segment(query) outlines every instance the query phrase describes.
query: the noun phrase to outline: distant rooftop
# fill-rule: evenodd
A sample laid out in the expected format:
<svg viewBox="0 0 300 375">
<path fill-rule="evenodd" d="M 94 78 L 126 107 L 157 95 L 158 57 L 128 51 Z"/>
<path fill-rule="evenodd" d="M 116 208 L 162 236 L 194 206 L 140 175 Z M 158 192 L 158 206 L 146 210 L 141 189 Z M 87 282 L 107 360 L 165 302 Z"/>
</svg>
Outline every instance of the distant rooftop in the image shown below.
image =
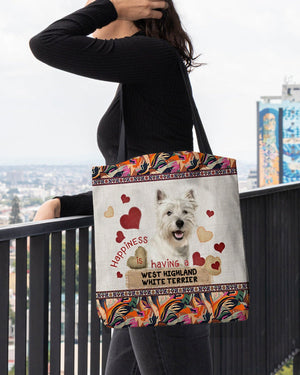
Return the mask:
<svg viewBox="0 0 300 375">
<path fill-rule="evenodd" d="M 291 101 L 300 102 L 300 84 L 284 84 L 282 87 L 282 100 L 287 100 Z"/>
<path fill-rule="evenodd" d="M 261 96 L 260 99 L 268 103 L 269 103 L 275 100 L 278 100 L 282 101 L 287 100 L 293 102 L 300 102 L 300 84 L 283 84 L 282 87 L 282 95 L 280 96 Z"/>
</svg>

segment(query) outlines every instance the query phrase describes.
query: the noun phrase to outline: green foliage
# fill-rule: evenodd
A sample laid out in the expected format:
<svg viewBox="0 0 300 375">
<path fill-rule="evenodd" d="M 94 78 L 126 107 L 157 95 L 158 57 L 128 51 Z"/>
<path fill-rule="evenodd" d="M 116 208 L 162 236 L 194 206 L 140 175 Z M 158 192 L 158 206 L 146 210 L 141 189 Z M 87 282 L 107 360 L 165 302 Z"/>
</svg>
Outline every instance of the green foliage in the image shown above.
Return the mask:
<svg viewBox="0 0 300 375">
<path fill-rule="evenodd" d="M 286 364 L 286 365 L 282 367 L 282 368 L 278 373 L 277 371 L 276 375 L 293 375 L 293 359 L 290 359 Z"/>
<path fill-rule="evenodd" d="M 15 313 L 11 307 L 11 305 L 9 305 L 9 316 L 13 325 L 15 325 Z"/>
<path fill-rule="evenodd" d="M 11 210 L 9 222 L 10 224 L 14 224 L 22 222 L 20 215 L 20 201 L 18 197 L 16 196 L 14 196 L 11 203 Z"/>
</svg>

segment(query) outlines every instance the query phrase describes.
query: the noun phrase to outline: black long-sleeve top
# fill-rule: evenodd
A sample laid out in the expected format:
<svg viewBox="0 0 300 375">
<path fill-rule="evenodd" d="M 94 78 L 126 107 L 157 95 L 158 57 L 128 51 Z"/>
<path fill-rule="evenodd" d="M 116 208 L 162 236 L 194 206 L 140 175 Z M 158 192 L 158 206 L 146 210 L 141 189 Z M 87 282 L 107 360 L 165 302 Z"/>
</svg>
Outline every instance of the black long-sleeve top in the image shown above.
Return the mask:
<svg viewBox="0 0 300 375">
<path fill-rule="evenodd" d="M 53 23 L 30 40 L 30 47 L 35 57 L 47 64 L 59 69 L 79 75 L 104 81 L 119 82 L 123 89 L 123 103 L 126 134 L 127 154 L 128 158 L 148 153 L 189 150 L 193 150 L 192 131 L 192 114 L 183 79 L 180 71 L 178 57 L 175 47 L 165 40 L 156 38 L 147 37 L 141 30 L 129 37 L 106 40 L 92 38 L 87 35 L 117 19 L 117 12 L 113 4 L 108 0 L 96 0 L 96 1 Z M 100 120 L 97 133 L 98 145 L 108 165 L 118 162 L 117 158 L 120 127 L 120 98 L 118 88 L 111 104 Z M 59 197 L 61 202 L 61 216 L 65 216 L 81 214 L 92 214 L 92 193 L 88 192 L 83 194 Z"/>
</svg>

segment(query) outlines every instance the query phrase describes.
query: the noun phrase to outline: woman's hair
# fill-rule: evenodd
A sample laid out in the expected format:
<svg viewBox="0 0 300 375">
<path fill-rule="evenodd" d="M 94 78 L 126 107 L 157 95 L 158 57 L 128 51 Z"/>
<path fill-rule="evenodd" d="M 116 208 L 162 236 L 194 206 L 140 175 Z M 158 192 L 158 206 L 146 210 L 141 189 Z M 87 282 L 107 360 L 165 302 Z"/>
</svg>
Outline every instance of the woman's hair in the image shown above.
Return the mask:
<svg viewBox="0 0 300 375">
<path fill-rule="evenodd" d="M 193 57 L 194 51 L 192 43 L 190 38 L 183 28 L 178 14 L 174 7 L 173 0 L 167 0 L 169 7 L 165 10 L 163 10 L 163 15 L 161 19 L 143 19 L 134 21 L 135 26 L 141 30 L 145 32 L 146 36 L 154 37 L 167 40 L 170 43 L 178 50 L 184 61 L 189 73 L 194 67 L 198 67 L 206 64 L 202 63 L 194 63 L 193 61 L 197 59 L 200 56 Z"/>
</svg>

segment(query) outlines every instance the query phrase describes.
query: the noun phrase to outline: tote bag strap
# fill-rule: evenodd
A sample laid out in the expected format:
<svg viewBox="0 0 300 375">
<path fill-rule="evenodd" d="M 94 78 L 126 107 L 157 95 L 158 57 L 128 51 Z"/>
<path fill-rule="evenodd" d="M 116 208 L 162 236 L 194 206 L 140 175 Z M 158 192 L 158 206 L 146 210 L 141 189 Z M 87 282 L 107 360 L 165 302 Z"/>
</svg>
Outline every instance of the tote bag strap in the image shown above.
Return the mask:
<svg viewBox="0 0 300 375">
<path fill-rule="evenodd" d="M 199 149 L 202 153 L 212 154 L 212 151 L 205 132 L 201 119 L 199 114 L 193 97 L 191 84 L 188 75 L 186 68 L 180 55 L 179 56 L 180 64 L 180 68 L 185 84 L 188 95 L 193 117 L 193 124 L 195 128 L 196 135 Z"/>
<path fill-rule="evenodd" d="M 179 62 L 180 68 L 185 84 L 191 108 L 193 121 L 193 126 L 194 124 L 198 144 L 200 152 L 209 154 L 213 154 L 207 138 L 203 125 L 196 106 L 193 97 L 192 90 L 190 82 L 186 68 L 180 55 L 178 54 L 179 58 Z M 126 140 L 125 127 L 124 115 L 123 100 L 123 93 L 122 84 L 119 85 L 120 95 L 120 108 L 121 124 L 119 141 L 118 156 L 118 161 L 124 161 L 128 159 L 127 154 Z"/>
</svg>

